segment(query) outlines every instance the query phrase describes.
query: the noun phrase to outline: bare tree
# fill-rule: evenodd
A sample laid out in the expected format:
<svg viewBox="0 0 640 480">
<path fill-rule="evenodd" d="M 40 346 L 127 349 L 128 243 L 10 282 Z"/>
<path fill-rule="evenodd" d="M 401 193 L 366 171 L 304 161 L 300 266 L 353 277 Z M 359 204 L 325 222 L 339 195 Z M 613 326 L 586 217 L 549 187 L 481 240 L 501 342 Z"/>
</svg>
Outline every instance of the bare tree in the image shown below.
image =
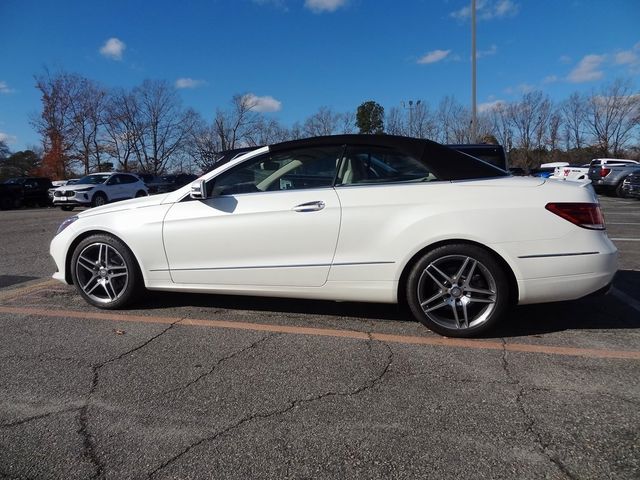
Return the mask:
<svg viewBox="0 0 640 480">
<path fill-rule="evenodd" d="M 128 101 L 126 113 L 130 117 L 124 120 L 133 139 L 132 149 L 139 166 L 140 170 L 157 175 L 165 172 L 169 166 L 171 160 L 176 158 L 183 152 L 186 142 L 198 119 L 198 115 L 192 110 L 184 110 L 175 89 L 166 82 L 146 80 L 141 86 L 134 88 Z"/>
<path fill-rule="evenodd" d="M 289 131 L 275 120 L 262 117 L 260 117 L 253 128 L 246 136 L 245 140 L 248 146 L 261 146 L 285 141 L 289 139 Z"/>
<path fill-rule="evenodd" d="M 570 97 L 561 104 L 560 109 L 562 116 L 565 131 L 565 135 L 567 140 L 566 149 L 569 150 L 574 148 L 580 150 L 584 145 L 585 127 L 586 117 L 586 98 L 578 92 L 574 92 Z"/>
<path fill-rule="evenodd" d="M 186 143 L 186 150 L 193 160 L 196 165 L 203 171 L 208 171 L 214 168 L 215 164 L 219 157 L 219 152 L 222 151 L 220 140 L 213 125 L 208 125 L 200 118 L 191 131 L 188 139 Z"/>
<path fill-rule="evenodd" d="M 539 91 L 524 93 L 520 101 L 511 103 L 508 108 L 508 116 L 515 133 L 514 144 L 518 147 L 519 161 L 520 165 L 529 168 L 535 167 L 540 164 L 549 117 L 551 113 L 551 102 L 548 97 Z"/>
<path fill-rule="evenodd" d="M 640 107 L 640 95 L 632 93 L 631 82 L 618 79 L 611 83 L 603 86 L 599 93 L 592 92 L 586 101 L 586 117 L 585 121 L 587 129 L 592 136 L 599 152 L 604 156 L 619 156 L 631 138 L 633 129 L 637 124 L 638 111 Z"/>
<path fill-rule="evenodd" d="M 122 89 L 118 89 L 111 92 L 106 102 L 104 118 L 104 150 L 121 171 L 130 171 L 135 164 L 131 164 L 136 148 L 137 139 L 141 132 L 138 126 L 138 108 L 132 94 Z"/>
<path fill-rule="evenodd" d="M 549 118 L 546 143 L 552 156 L 552 160 L 557 160 L 557 156 L 560 149 L 560 134 L 562 122 L 562 115 L 560 111 L 556 108 L 551 114 Z"/>
<path fill-rule="evenodd" d="M 398 107 L 393 106 L 387 112 L 385 120 L 386 132 L 392 135 L 406 135 L 407 129 L 405 123 L 405 117 L 403 111 Z"/>
<path fill-rule="evenodd" d="M 245 144 L 246 140 L 254 135 L 261 118 L 260 113 L 256 111 L 257 101 L 246 95 L 235 95 L 232 100 L 232 107 L 230 111 L 225 111 L 218 109 L 214 120 L 214 128 L 220 143 L 221 151 L 235 149 Z"/>
<path fill-rule="evenodd" d="M 5 158 L 9 157 L 11 153 L 9 148 L 8 146 L 4 140 L 0 139 L 0 160 L 4 160 Z"/>
<path fill-rule="evenodd" d="M 348 111 L 343 113 L 339 114 L 339 124 L 338 129 L 340 133 L 345 134 L 351 134 L 355 132 L 356 124 L 356 116 L 354 111 Z"/>
<path fill-rule="evenodd" d="M 469 110 L 456 101 L 454 97 L 446 96 L 441 101 L 438 107 L 435 117 L 440 128 L 435 137 L 442 143 L 448 144 L 463 143 L 471 143 L 471 115 Z"/>
<path fill-rule="evenodd" d="M 106 90 L 93 81 L 89 79 L 72 74 L 69 79 L 73 84 L 73 91 L 71 99 L 71 122 L 74 133 L 75 142 L 72 148 L 74 157 L 79 159 L 82 163 L 85 174 L 89 173 L 94 165 L 97 170 L 101 170 L 101 155 L 105 149 L 101 141 L 101 131 L 105 121 Z"/>
<path fill-rule="evenodd" d="M 406 103 L 403 102 L 403 106 L 407 109 L 404 123 L 405 127 L 406 135 L 417 138 L 436 138 L 436 122 L 434 116 L 431 112 L 428 104 L 421 100 L 413 101 L 411 100 Z"/>
<path fill-rule="evenodd" d="M 488 118 L 491 126 L 491 131 L 499 143 L 504 147 L 507 152 L 513 147 L 513 133 L 509 119 L 509 108 L 507 103 L 503 102 L 499 102 L 493 106 L 487 113 Z"/>
<path fill-rule="evenodd" d="M 337 133 L 340 125 L 341 115 L 335 112 L 328 107 L 322 105 L 317 112 L 313 114 L 305 120 L 303 127 L 304 134 L 309 137 L 329 135 Z"/>
<path fill-rule="evenodd" d="M 36 76 L 36 88 L 41 92 L 42 110 L 40 115 L 31 119 L 32 124 L 41 137 L 44 152 L 42 170 L 42 174 L 55 178 L 65 178 L 72 172 L 75 158 L 73 153 L 77 132 L 73 120 L 74 101 L 77 95 L 77 84 L 76 77 L 63 72 L 52 74 L 48 69 L 43 74 Z"/>
</svg>

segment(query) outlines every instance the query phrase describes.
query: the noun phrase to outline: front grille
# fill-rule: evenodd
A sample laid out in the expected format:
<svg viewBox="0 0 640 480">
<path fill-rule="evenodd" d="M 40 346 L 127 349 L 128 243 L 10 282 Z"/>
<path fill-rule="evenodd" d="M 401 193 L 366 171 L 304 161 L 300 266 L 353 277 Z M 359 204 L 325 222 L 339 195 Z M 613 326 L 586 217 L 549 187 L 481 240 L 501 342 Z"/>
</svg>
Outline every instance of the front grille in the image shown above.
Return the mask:
<svg viewBox="0 0 640 480">
<path fill-rule="evenodd" d="M 75 192 L 73 191 L 55 191 L 54 194 L 55 197 L 71 197 L 75 196 Z"/>
</svg>

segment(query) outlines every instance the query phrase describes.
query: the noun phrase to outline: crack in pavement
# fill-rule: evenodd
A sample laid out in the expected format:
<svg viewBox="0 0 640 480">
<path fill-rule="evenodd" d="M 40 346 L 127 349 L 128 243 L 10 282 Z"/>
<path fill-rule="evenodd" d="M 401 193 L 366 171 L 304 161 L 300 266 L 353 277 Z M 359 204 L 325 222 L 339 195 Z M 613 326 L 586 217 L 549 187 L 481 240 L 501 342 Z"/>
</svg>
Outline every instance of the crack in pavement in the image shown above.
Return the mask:
<svg viewBox="0 0 640 480">
<path fill-rule="evenodd" d="M 525 394 L 525 388 L 517 378 L 512 373 L 507 358 L 506 342 L 504 338 L 501 338 L 503 348 L 501 358 L 501 364 L 507 378 L 511 384 L 517 387 L 517 392 L 515 402 L 522 415 L 525 420 L 525 431 L 532 437 L 544 456 L 567 478 L 571 480 L 577 480 L 577 477 L 573 475 L 566 465 L 562 462 L 557 454 L 550 450 L 550 444 L 544 441 L 541 434 L 535 429 L 536 423 L 534 417 L 529 414 L 523 402 L 523 398 Z"/>
<path fill-rule="evenodd" d="M 195 384 L 204 378 L 214 373 L 215 370 L 223 363 L 241 354 L 254 348 L 271 337 L 276 335 L 272 333 L 269 333 L 249 345 L 220 358 L 208 371 L 199 375 L 194 379 L 184 385 L 167 390 L 160 393 L 162 395 L 167 395 L 175 392 L 184 390 Z"/>
<path fill-rule="evenodd" d="M 167 460 L 150 472 L 148 474 L 148 478 L 152 478 L 159 472 L 175 462 L 194 448 L 207 442 L 213 441 L 226 434 L 256 419 L 266 419 L 284 414 L 302 405 L 316 402 L 329 397 L 349 397 L 354 396 L 371 389 L 380 383 L 389 370 L 393 362 L 394 355 L 392 350 L 388 344 L 384 342 L 379 342 L 383 344 L 388 352 L 386 361 L 384 366 L 376 376 L 354 390 L 346 392 L 326 392 L 321 394 L 299 399 L 288 401 L 285 406 L 271 411 L 251 414 L 244 417 L 224 429 L 219 431 L 214 434 L 203 438 L 189 445 L 180 452 Z M 376 341 L 369 335 L 370 342 Z"/>
<path fill-rule="evenodd" d="M 81 406 L 73 406 L 75 407 L 70 407 L 59 410 L 49 412 L 36 415 L 19 420 L 10 423 L 0 424 L 0 428 L 9 428 L 17 426 L 36 420 L 42 419 L 51 416 L 64 413 L 72 412 L 80 410 Z"/>
<path fill-rule="evenodd" d="M 170 324 L 160 332 L 139 345 L 124 352 L 117 356 L 91 366 L 93 374 L 91 386 L 84 404 L 79 409 L 79 416 L 78 420 L 80 425 L 78 432 L 81 436 L 83 441 L 83 453 L 95 467 L 96 471 L 93 477 L 95 479 L 104 477 L 105 466 L 98 456 L 96 450 L 95 440 L 89 429 L 89 417 L 88 410 L 91 403 L 91 399 L 97 388 L 99 381 L 99 371 L 106 365 L 120 360 L 126 356 L 143 348 L 169 331 L 178 323 L 188 317 L 184 317 L 175 321 Z"/>
</svg>

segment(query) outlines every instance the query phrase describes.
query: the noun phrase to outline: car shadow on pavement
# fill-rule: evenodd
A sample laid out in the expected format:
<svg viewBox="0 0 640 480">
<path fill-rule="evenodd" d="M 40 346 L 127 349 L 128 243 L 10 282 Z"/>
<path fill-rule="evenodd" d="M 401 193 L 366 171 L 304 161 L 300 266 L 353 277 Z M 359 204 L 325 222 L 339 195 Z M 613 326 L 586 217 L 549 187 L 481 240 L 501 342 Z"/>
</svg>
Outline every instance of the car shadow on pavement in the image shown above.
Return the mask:
<svg viewBox="0 0 640 480">
<path fill-rule="evenodd" d="M 481 337 L 485 338 L 518 337 L 550 333 L 569 330 L 599 330 L 636 329 L 640 328 L 640 316 L 634 308 L 610 293 L 604 296 L 590 297 L 573 301 L 520 306 L 512 308 L 507 314 L 503 322 L 495 329 Z M 149 292 L 148 297 L 133 308 L 145 310 L 164 308 L 189 307 L 277 313 L 285 315 L 297 314 L 355 318 L 379 321 L 402 322 L 413 321 L 412 316 L 405 307 L 398 305 L 280 298 L 203 294 L 156 292 Z M 637 287 L 640 283 L 640 271 L 619 271 L 615 281 L 616 288 L 629 292 L 640 291 Z"/>
<path fill-rule="evenodd" d="M 264 311 L 274 313 L 292 314 L 322 315 L 379 320 L 406 320 L 411 317 L 400 306 L 393 304 L 382 304 L 299 299 L 264 297 L 225 295 L 158 292 L 148 292 L 147 298 L 133 308 L 137 309 L 147 309 L 185 307 L 191 307 L 253 311 Z"/>
<path fill-rule="evenodd" d="M 573 301 L 520 306 L 513 308 L 502 323 L 494 330 L 488 333 L 486 338 L 523 336 L 541 334 L 569 330 L 597 330 L 640 329 L 640 313 L 636 310 L 637 306 L 627 304 L 624 300 L 610 292 L 605 295 L 589 297 Z M 624 270 L 617 272 L 614 282 L 614 288 L 636 301 L 640 302 L 637 292 L 640 292 L 640 271 Z"/>
</svg>

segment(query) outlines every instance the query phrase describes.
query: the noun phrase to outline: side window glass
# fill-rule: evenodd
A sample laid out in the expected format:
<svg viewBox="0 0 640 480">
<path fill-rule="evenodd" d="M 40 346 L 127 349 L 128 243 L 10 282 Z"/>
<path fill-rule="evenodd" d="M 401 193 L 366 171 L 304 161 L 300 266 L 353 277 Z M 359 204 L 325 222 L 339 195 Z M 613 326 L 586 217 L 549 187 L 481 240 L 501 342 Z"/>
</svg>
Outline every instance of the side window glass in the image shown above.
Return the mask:
<svg viewBox="0 0 640 480">
<path fill-rule="evenodd" d="M 137 180 L 136 178 L 130 175 L 120 175 L 121 183 L 126 184 L 131 184 L 136 182 Z"/>
<path fill-rule="evenodd" d="M 245 193 L 320 188 L 329 188 L 333 186 L 338 161 L 343 149 L 340 145 L 333 147 L 323 147 L 305 148 L 282 152 L 271 153 L 260 156 L 223 173 L 209 182 L 207 187 L 209 196 L 241 194 Z"/>
<path fill-rule="evenodd" d="M 390 148 L 380 147 L 348 147 L 340 167 L 337 178 L 337 185 L 367 184 L 390 183 L 421 182 L 437 180 L 436 176 L 432 173 L 424 163 L 409 155 Z"/>
</svg>

